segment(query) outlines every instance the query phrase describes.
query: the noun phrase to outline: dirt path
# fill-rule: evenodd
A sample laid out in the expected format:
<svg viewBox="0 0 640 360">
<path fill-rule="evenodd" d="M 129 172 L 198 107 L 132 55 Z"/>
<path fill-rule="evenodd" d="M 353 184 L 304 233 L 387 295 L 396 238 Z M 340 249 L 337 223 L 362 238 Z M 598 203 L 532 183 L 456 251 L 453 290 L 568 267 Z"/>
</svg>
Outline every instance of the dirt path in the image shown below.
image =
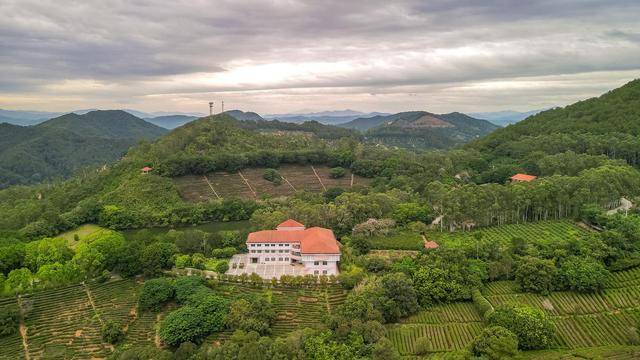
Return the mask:
<svg viewBox="0 0 640 360">
<path fill-rule="evenodd" d="M 325 191 L 327 190 L 319 175 L 316 170 L 312 165 L 311 167 L 316 177 L 320 183 L 323 189 L 323 191 Z"/>
<path fill-rule="evenodd" d="M 351 173 L 350 186 L 351 187 L 353 187 L 354 181 L 354 175 L 355 174 Z"/>
<path fill-rule="evenodd" d="M 245 183 L 255 198 L 259 197 L 257 195 L 257 194 L 248 181 L 241 172 L 242 171 L 238 171 L 238 173 Z"/>
<path fill-rule="evenodd" d="M 162 346 L 159 333 L 159 326 L 158 326 L 161 319 L 161 315 L 159 314 L 157 314 L 156 318 L 155 335 L 154 339 L 154 343 L 157 348 L 161 348 Z"/>
<path fill-rule="evenodd" d="M 281 175 L 282 179 L 292 188 L 294 192 L 297 192 L 296 188 L 291 184 L 287 178 Z"/>
<path fill-rule="evenodd" d="M 99 321 L 102 326 L 104 325 L 104 322 L 98 311 L 96 307 L 91 293 L 89 289 L 83 281 L 82 283 L 83 287 L 88 298 L 90 304 Z"/>
<path fill-rule="evenodd" d="M 203 175 L 203 177 L 206 182 L 210 188 L 217 198 L 218 199 L 222 199 L 213 187 L 208 178 L 206 175 Z"/>
<path fill-rule="evenodd" d="M 26 325 L 24 321 L 24 313 L 22 303 L 22 299 L 19 295 L 17 300 L 19 307 L 20 317 L 19 330 L 22 340 L 23 348 L 24 346 L 25 358 L 26 360 L 30 360 L 30 356 L 28 348 L 28 344 L 27 329 Z"/>
</svg>

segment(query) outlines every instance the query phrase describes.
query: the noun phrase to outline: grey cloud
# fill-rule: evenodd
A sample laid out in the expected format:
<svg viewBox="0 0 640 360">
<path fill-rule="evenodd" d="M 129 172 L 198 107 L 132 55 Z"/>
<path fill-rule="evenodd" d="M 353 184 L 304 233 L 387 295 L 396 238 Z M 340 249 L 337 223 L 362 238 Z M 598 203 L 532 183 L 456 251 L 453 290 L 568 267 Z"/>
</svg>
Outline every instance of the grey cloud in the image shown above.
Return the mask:
<svg viewBox="0 0 640 360">
<path fill-rule="evenodd" d="M 53 84 L 76 80 L 92 80 L 108 86 L 100 89 L 69 91 L 74 97 L 84 96 L 89 101 L 168 94 L 189 96 L 198 93 L 326 88 L 350 88 L 389 89 L 405 87 L 463 83 L 520 77 L 557 76 L 596 71 L 619 71 L 640 69 L 640 27 L 636 19 L 640 9 L 639 1 L 553 0 L 538 1 L 474 0 L 444 1 L 243 1 L 64 1 L 5 0 L 0 5 L 0 73 L 0 95 L 40 94 Z M 266 64 L 277 62 L 298 63 L 311 62 L 347 62 L 354 66 L 351 71 L 306 78 L 284 79 L 267 84 L 196 85 L 167 80 L 177 76 L 222 73 L 239 64 Z M 466 48 L 481 49 L 477 56 L 457 56 L 446 52 Z"/>
</svg>

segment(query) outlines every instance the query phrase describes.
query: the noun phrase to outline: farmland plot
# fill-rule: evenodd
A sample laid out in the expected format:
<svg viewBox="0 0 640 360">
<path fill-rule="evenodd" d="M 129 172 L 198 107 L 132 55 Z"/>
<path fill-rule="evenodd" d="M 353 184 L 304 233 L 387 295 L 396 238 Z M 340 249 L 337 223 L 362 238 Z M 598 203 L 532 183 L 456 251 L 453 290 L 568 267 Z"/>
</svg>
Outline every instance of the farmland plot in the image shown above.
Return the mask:
<svg viewBox="0 0 640 360">
<path fill-rule="evenodd" d="M 3 351 L 0 351 L 0 359 L 5 359 L 9 360 L 18 359 L 25 359 L 25 354 L 21 336 L 19 332 L 15 332 L 15 333 L 4 337 L 0 337 L 0 349 Z M 18 303 L 16 297 L 12 297 L 8 298 L 4 298 L 0 299 L 0 308 L 7 307 L 18 307 Z"/>
</svg>

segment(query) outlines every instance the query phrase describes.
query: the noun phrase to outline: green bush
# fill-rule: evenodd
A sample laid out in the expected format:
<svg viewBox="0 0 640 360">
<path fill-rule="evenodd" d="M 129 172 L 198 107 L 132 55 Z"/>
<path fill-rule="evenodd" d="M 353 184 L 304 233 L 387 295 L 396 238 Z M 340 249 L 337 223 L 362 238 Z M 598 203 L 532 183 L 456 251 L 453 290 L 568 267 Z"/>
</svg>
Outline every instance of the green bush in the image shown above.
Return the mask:
<svg viewBox="0 0 640 360">
<path fill-rule="evenodd" d="M 211 253 L 212 257 L 217 258 L 229 258 L 236 254 L 238 252 L 236 248 L 234 247 L 223 247 L 225 248 L 221 248 L 213 249 Z"/>
<path fill-rule="evenodd" d="M 560 269 L 560 274 L 564 286 L 569 289 L 581 292 L 592 292 L 600 290 L 603 288 L 608 277 L 609 273 L 602 263 L 594 259 L 571 257 L 563 262 Z"/>
<path fill-rule="evenodd" d="M 227 272 L 229 268 L 228 262 L 224 261 L 219 261 L 215 266 L 215 271 L 218 273 L 223 274 Z"/>
<path fill-rule="evenodd" d="M 101 330 L 101 334 L 103 341 L 111 344 L 115 344 L 121 341 L 124 337 L 124 333 L 120 325 L 114 321 L 109 320 L 104 323 Z"/>
<path fill-rule="evenodd" d="M 175 259 L 175 264 L 176 268 L 181 269 L 183 269 L 187 267 L 191 267 L 191 256 L 187 254 L 183 254 L 181 255 L 177 255 Z"/>
<path fill-rule="evenodd" d="M 19 323 L 19 311 L 17 306 L 13 305 L 9 306 L 0 307 L 0 338 L 6 336 L 13 334 L 18 331 Z"/>
<path fill-rule="evenodd" d="M 174 286 L 171 280 L 166 278 L 159 278 L 145 281 L 138 302 L 139 306 L 141 310 L 150 310 L 159 311 L 163 304 L 170 300 L 174 297 Z"/>
<path fill-rule="evenodd" d="M 282 178 L 278 171 L 275 169 L 269 168 L 267 169 L 266 169 L 263 175 L 264 179 L 271 182 L 275 184 L 281 184 L 282 182 Z"/>
<path fill-rule="evenodd" d="M 223 329 L 228 311 L 228 303 L 221 297 L 214 295 L 208 295 L 198 298 L 199 303 L 186 305 L 170 313 L 162 322 L 160 326 L 160 338 L 167 344 L 174 347 L 186 342 L 200 343 L 208 334 Z"/>
<path fill-rule="evenodd" d="M 344 177 L 346 175 L 346 171 L 344 168 L 340 167 L 335 167 L 330 169 L 330 177 L 335 179 Z"/>
<path fill-rule="evenodd" d="M 485 358 L 492 360 L 510 359 L 516 355 L 518 351 L 518 338 L 514 333 L 503 327 L 499 326 L 492 326 L 483 329 L 482 333 L 474 340 L 471 346 L 471 350 L 475 356 Z"/>
<path fill-rule="evenodd" d="M 431 343 L 428 337 L 421 337 L 416 340 L 414 353 L 416 354 L 414 355 L 422 356 L 426 355 L 430 352 L 431 348 Z"/>
<path fill-rule="evenodd" d="M 488 320 L 491 325 L 499 326 L 503 327 L 517 335 L 520 349 L 526 350 L 530 350 L 547 348 L 551 345 L 555 330 L 552 322 L 542 310 L 533 308 L 528 306 L 512 305 L 501 305 L 492 313 L 488 316 Z"/>
<path fill-rule="evenodd" d="M 486 319 L 494 310 L 493 306 L 491 304 L 482 294 L 477 288 L 472 291 L 472 299 L 474 304 L 481 315 Z"/>
</svg>

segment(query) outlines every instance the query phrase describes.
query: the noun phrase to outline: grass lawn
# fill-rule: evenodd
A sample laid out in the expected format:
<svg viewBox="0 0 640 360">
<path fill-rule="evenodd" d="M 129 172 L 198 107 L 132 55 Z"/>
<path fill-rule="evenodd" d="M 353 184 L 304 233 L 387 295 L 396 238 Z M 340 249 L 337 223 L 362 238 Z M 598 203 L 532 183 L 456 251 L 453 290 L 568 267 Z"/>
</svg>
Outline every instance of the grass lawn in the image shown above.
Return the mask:
<svg viewBox="0 0 640 360">
<path fill-rule="evenodd" d="M 423 248 L 423 239 L 419 233 L 408 231 L 401 231 L 396 234 L 385 236 L 375 237 L 371 239 L 372 247 L 373 249 L 388 250 L 419 250 Z"/>
<path fill-rule="evenodd" d="M 173 228 L 167 227 L 147 228 L 139 229 L 122 230 L 121 232 L 125 235 L 126 239 L 136 235 L 142 231 L 146 232 L 151 236 L 155 236 L 168 233 L 167 232 L 173 229 L 182 231 L 189 230 L 199 230 L 210 233 L 222 231 L 239 230 L 249 229 L 251 225 L 249 221 L 230 221 L 228 222 L 213 222 L 192 226 L 177 227 Z"/>
<path fill-rule="evenodd" d="M 100 226 L 93 224 L 85 224 L 76 228 L 63 233 L 56 236 L 57 238 L 61 238 L 65 239 L 71 248 L 75 248 L 77 242 L 75 239 L 75 235 L 78 235 L 79 241 L 89 236 L 98 232 L 108 230 Z"/>
</svg>

